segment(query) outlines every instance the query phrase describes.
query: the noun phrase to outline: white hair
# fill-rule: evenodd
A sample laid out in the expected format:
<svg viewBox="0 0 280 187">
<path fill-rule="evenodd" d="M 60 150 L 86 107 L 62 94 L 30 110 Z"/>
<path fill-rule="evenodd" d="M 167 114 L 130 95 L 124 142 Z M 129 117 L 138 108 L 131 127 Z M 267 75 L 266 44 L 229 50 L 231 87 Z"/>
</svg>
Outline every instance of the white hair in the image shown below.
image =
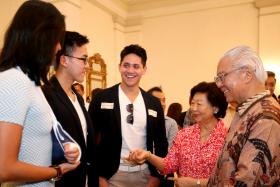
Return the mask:
<svg viewBox="0 0 280 187">
<path fill-rule="evenodd" d="M 232 65 L 237 68 L 248 67 L 248 66 L 251 67 L 257 79 L 264 84 L 267 78 L 267 74 L 265 70 L 264 69 L 262 61 L 255 51 L 253 51 L 250 47 L 242 45 L 243 46 L 238 46 L 226 52 L 221 59 L 225 58 L 229 58 L 233 64 Z"/>
</svg>

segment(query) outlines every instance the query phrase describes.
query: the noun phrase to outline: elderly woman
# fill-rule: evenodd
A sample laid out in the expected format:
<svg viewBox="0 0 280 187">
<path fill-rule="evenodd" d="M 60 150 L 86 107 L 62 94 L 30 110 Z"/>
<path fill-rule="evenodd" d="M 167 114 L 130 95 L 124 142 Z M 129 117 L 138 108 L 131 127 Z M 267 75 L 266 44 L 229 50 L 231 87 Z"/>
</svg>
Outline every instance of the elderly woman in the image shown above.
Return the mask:
<svg viewBox="0 0 280 187">
<path fill-rule="evenodd" d="M 201 82 L 191 89 L 191 103 L 190 108 L 192 117 L 196 122 L 193 126 L 182 129 L 177 135 L 174 140 L 173 145 L 169 151 L 168 155 L 164 158 L 159 157 L 147 151 L 138 149 L 133 151 L 128 157 L 128 161 L 140 164 L 146 161 L 150 162 L 153 165 L 163 174 L 172 173 L 178 171 L 178 178 L 175 178 L 175 185 L 179 187 L 184 186 L 184 187 L 193 186 L 206 186 L 211 173 L 224 142 L 227 131 L 222 120 L 219 119 L 225 116 L 227 107 L 227 103 L 223 94 L 214 83 Z"/>
</svg>

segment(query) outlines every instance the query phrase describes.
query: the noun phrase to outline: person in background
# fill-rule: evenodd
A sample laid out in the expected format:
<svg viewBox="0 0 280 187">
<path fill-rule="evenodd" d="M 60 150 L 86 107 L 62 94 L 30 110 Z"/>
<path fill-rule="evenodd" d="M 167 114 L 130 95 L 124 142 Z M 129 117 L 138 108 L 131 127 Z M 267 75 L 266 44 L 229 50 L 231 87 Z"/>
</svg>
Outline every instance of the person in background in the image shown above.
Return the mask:
<svg viewBox="0 0 280 187">
<path fill-rule="evenodd" d="M 176 135 L 178 131 L 178 126 L 175 120 L 167 116 L 165 116 L 165 122 L 166 134 L 168 142 L 168 149 L 170 149 L 173 143 L 173 140 Z M 160 87 L 153 87 L 146 92 L 158 98 L 161 103 L 164 112 L 166 108 L 166 100 L 165 95 Z M 167 179 L 170 177 L 174 177 L 173 173 L 168 175 L 165 175 L 165 178 L 161 180 L 160 187 L 172 187 L 174 186 L 174 182 L 170 180 Z"/>
<path fill-rule="evenodd" d="M 266 71 L 267 73 L 267 78 L 265 82 L 265 88 L 270 91 L 271 94 L 273 98 L 275 98 L 277 101 L 277 97 L 274 92 L 276 84 L 276 82 L 275 73 L 271 71 Z"/>
<path fill-rule="evenodd" d="M 222 119 L 224 122 L 225 125 L 229 130 L 232 120 L 233 119 L 236 112 L 237 104 L 236 102 L 230 102 L 228 105 L 228 106 L 225 117 Z"/>
<path fill-rule="evenodd" d="M 84 87 L 81 83 L 77 82 L 76 81 L 73 85 L 77 93 L 81 96 L 82 96 L 83 99 L 84 96 L 84 92 L 85 94 L 84 89 Z M 89 105 L 89 104 L 87 100 L 86 101 L 87 102 L 84 102 L 85 107 L 88 111 Z"/>
<path fill-rule="evenodd" d="M 178 125 L 182 128 L 188 127 L 194 125 L 192 124 L 196 124 L 195 123 L 194 119 L 192 119 L 191 114 L 191 110 L 189 109 L 181 113 L 180 118 L 179 116 L 179 121 Z M 191 99 L 193 98 L 189 97 L 189 106 L 191 101 Z"/>
<path fill-rule="evenodd" d="M 86 110 L 82 96 L 78 94 L 73 85 L 74 81 L 83 82 L 88 61 L 87 45 L 89 41 L 86 36 L 84 36 L 76 32 L 66 31 L 64 42 L 62 49 L 57 56 L 55 67 L 56 72 L 55 75 L 50 78 L 50 85 L 44 85 L 42 89 L 50 105 L 54 112 L 56 117 L 62 126 L 80 146 L 82 151 L 81 164 L 74 170 L 64 175 L 60 180 L 55 183 L 55 187 L 64 187 L 68 186 L 83 187 L 87 186 L 92 187 L 98 186 L 98 181 L 97 174 L 95 174 L 94 161 L 95 151 L 93 126 Z M 88 178 L 88 184 L 86 183 Z"/>
<path fill-rule="evenodd" d="M 81 83 L 75 82 L 73 85 L 77 93 L 81 95 L 79 96 L 82 96 L 83 98 L 84 94 L 84 87 Z"/>
<path fill-rule="evenodd" d="M 145 49 L 138 45 L 132 44 L 124 48 L 120 55 L 119 71 L 122 79 L 121 83 L 109 88 L 105 89 L 101 92 L 96 94 L 90 104 L 89 113 L 93 121 L 94 126 L 98 134 L 99 140 L 97 158 L 98 156 L 97 167 L 99 175 L 99 187 L 115 186 L 130 187 L 158 187 L 160 180 L 160 176 L 155 168 L 151 165 L 145 163 L 139 166 L 132 165 L 123 158 L 128 156 L 130 151 L 136 148 L 140 148 L 151 151 L 160 156 L 165 156 L 168 148 L 168 143 L 166 137 L 164 121 L 164 113 L 161 105 L 158 99 L 143 91 L 139 86 L 141 78 L 146 73 L 146 63 L 147 57 Z"/>
<path fill-rule="evenodd" d="M 103 90 L 103 88 L 96 88 L 92 90 L 91 93 L 91 101 L 95 96 L 95 95 Z"/>
<path fill-rule="evenodd" d="M 174 140 L 173 145 L 164 159 L 142 149 L 135 149 L 129 156 L 128 161 L 139 163 L 147 161 L 153 165 L 163 174 L 172 173 L 178 171 L 178 178 L 175 177 L 175 187 L 206 186 L 209 177 L 215 165 L 216 161 L 224 142 L 228 129 L 224 127 L 224 122 L 219 118 L 223 118 L 226 112 L 227 106 L 226 100 L 223 94 L 214 83 L 201 82 L 191 89 L 191 96 L 190 108 L 192 117 L 196 122 L 195 124 L 187 128 L 180 130 Z"/>
<path fill-rule="evenodd" d="M 166 134 L 168 142 L 168 148 L 169 150 L 172 145 L 173 140 L 176 135 L 178 131 L 178 127 L 176 121 L 173 119 L 167 116 L 165 116 L 165 122 Z M 166 100 L 165 95 L 160 87 L 152 87 L 146 92 L 148 93 L 159 99 L 160 102 L 163 109 L 164 112 L 166 108 Z"/>
<path fill-rule="evenodd" d="M 179 124 L 180 127 L 183 128 L 191 126 L 194 124 L 195 124 L 195 122 L 191 117 L 191 111 L 189 108 L 188 110 L 181 113 L 179 120 L 180 123 Z"/>
<path fill-rule="evenodd" d="M 231 186 L 280 186 L 280 150 L 279 146 L 280 142 L 280 108 L 275 99 L 271 97 L 271 93 L 265 89 L 265 82 L 267 78 L 267 74 L 264 69 L 262 62 L 258 55 L 248 46 L 238 46 L 226 52 L 220 60 L 217 67 L 217 75 L 215 79 L 216 84 L 224 94 L 228 102 L 238 102 L 237 111 L 232 122 L 231 127 L 228 133 L 224 147 L 222 152 L 218 159 L 217 164 L 209 180 L 208 186 L 214 187 Z"/>
<path fill-rule="evenodd" d="M 78 149 L 71 149 L 70 146 L 64 146 L 65 152 L 66 162 L 55 166 L 51 166 L 52 150 L 52 143 L 51 132 L 53 124 L 56 120 L 53 113 L 44 96 L 40 87 L 42 82 L 47 83 L 47 74 L 52 63 L 54 62 L 56 53 L 61 47 L 61 41 L 63 41 L 65 30 L 64 16 L 50 3 L 37 0 L 26 1 L 20 6 L 12 20 L 6 32 L 3 46 L 1 50 L 0 59 L 0 141 L 0 182 L 2 186 L 47 187 L 53 187 L 52 181 L 58 180 L 64 174 L 74 169 L 80 164 L 76 161 L 79 155 Z"/>
<path fill-rule="evenodd" d="M 173 103 L 169 105 L 167 112 L 167 116 L 175 120 L 177 124 L 179 123 L 179 119 L 182 111 L 182 105 L 179 103 Z M 179 125 L 178 126 L 179 128 Z"/>
</svg>

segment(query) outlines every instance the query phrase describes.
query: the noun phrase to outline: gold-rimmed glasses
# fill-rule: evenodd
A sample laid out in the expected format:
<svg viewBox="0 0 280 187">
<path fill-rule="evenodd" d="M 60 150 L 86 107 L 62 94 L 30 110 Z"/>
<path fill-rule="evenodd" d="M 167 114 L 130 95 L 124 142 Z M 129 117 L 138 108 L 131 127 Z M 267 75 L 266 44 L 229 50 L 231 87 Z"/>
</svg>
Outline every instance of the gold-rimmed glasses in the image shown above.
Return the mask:
<svg viewBox="0 0 280 187">
<path fill-rule="evenodd" d="M 236 68 L 228 72 L 224 72 L 220 73 L 216 76 L 214 78 L 215 83 L 218 84 L 225 81 L 226 76 L 236 71 L 241 69 L 243 67 L 238 67 L 240 68 Z"/>
</svg>

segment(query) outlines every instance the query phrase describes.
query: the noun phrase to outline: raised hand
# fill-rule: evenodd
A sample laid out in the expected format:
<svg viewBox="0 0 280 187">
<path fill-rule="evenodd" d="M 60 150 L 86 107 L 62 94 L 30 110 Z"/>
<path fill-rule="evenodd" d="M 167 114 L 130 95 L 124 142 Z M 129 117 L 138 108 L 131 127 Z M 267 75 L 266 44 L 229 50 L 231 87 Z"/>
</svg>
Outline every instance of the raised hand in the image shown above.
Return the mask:
<svg viewBox="0 0 280 187">
<path fill-rule="evenodd" d="M 68 143 L 64 144 L 64 149 L 65 157 L 69 163 L 73 164 L 77 163 L 80 159 L 81 155 L 81 151 L 78 145 L 74 143 Z"/>
</svg>

